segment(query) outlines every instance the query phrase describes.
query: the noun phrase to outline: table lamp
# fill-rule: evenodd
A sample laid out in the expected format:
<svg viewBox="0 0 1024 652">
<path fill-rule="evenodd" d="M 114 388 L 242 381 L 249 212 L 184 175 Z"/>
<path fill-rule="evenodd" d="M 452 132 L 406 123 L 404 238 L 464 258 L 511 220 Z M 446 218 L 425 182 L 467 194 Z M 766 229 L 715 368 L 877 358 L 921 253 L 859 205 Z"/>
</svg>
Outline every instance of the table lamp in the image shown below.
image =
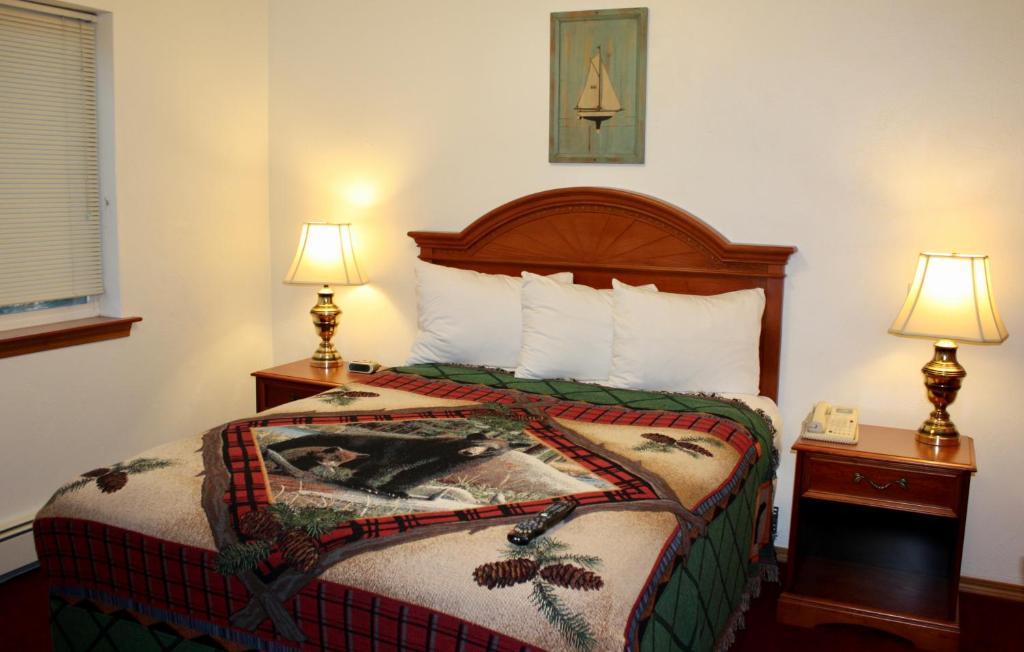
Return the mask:
<svg viewBox="0 0 1024 652">
<path fill-rule="evenodd" d="M 956 359 L 957 341 L 980 343 L 1002 343 L 1009 335 L 997 310 L 992 293 L 988 256 L 950 253 L 920 253 L 914 279 L 903 306 L 889 330 L 892 334 L 916 337 L 938 338 L 934 346 L 934 358 L 922 368 L 928 397 L 935 408 L 918 430 L 917 441 L 936 446 L 959 445 L 959 434 L 945 408 L 954 401 L 966 372 Z"/>
<path fill-rule="evenodd" d="M 350 224 L 333 224 L 312 222 L 303 224 L 297 250 L 284 282 L 291 284 L 314 284 L 323 286 L 318 292 L 318 301 L 310 311 L 312 319 L 321 341 L 311 360 L 313 366 L 327 368 L 339 366 L 342 359 L 332 342 L 341 310 L 333 301 L 334 292 L 329 285 L 363 285 L 366 281 L 357 264 L 353 248 Z"/>
</svg>

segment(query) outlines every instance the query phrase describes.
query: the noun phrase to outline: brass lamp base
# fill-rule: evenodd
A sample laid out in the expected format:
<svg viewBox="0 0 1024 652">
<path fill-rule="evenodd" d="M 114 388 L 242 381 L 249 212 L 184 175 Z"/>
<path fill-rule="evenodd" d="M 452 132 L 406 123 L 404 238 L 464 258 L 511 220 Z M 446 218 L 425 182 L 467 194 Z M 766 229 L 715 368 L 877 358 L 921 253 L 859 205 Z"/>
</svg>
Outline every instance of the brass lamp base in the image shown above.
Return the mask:
<svg viewBox="0 0 1024 652">
<path fill-rule="evenodd" d="M 321 341 L 311 360 L 311 366 L 322 368 L 331 368 L 339 366 L 343 360 L 331 341 L 336 331 L 337 323 L 342 311 L 333 301 L 334 292 L 329 286 L 325 285 L 318 292 L 318 302 L 310 311 L 313 322 Z"/>
<path fill-rule="evenodd" d="M 959 446 L 959 433 L 949 417 L 946 407 L 954 402 L 966 372 L 956 359 L 957 344 L 950 340 L 943 339 L 936 342 L 933 359 L 922 368 L 929 401 L 936 407 L 918 430 L 917 441 L 934 446 Z"/>
</svg>

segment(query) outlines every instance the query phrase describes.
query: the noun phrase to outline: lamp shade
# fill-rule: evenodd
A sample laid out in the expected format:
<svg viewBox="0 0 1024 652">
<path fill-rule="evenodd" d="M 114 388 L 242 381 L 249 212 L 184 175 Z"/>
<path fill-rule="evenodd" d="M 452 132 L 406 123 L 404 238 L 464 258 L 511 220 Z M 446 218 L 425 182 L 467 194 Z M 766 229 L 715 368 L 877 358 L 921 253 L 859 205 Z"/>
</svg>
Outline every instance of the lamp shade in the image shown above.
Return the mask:
<svg viewBox="0 0 1024 652">
<path fill-rule="evenodd" d="M 366 283 L 366 278 L 362 275 L 356 260 L 353 244 L 350 224 L 306 223 L 303 225 L 297 250 L 284 282 L 293 284 L 358 285 Z"/>
<path fill-rule="evenodd" d="M 889 330 L 892 334 L 985 343 L 1000 343 L 1009 336 L 996 307 L 992 292 L 988 256 L 941 253 L 921 253 L 919 257 L 916 273 L 903 306 Z"/>
</svg>

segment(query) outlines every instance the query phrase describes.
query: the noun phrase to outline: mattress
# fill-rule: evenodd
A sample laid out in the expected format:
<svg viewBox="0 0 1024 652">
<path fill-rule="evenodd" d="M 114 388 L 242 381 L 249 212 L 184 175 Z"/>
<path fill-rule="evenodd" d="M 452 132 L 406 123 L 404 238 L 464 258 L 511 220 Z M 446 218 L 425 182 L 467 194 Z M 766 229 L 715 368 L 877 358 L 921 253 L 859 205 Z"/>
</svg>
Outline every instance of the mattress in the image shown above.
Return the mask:
<svg viewBox="0 0 1024 652">
<path fill-rule="evenodd" d="M 430 649 L 710 650 L 727 646 L 751 595 L 774 568 L 771 552 L 772 481 L 777 458 L 772 415 L 735 398 L 617 390 L 564 381 L 523 381 L 495 371 L 440 365 L 396 369 L 159 447 L 136 458 L 89 471 L 61 487 L 35 520 L 40 563 L 51 581 L 54 638 L 57 649 L 140 649 L 140 640 L 161 647 L 184 643 L 196 649 L 338 650 L 371 648 Z M 507 542 L 509 530 L 557 502 L 571 504 L 571 515 L 522 547 Z"/>
</svg>

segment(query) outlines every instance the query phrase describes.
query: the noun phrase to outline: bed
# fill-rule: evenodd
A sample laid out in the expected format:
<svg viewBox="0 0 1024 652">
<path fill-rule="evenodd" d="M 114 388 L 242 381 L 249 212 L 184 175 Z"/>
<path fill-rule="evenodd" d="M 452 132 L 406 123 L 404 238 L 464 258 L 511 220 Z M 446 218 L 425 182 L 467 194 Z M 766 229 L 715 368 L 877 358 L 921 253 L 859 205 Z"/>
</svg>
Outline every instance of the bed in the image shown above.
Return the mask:
<svg viewBox="0 0 1024 652">
<path fill-rule="evenodd" d="M 614 279 L 637 285 L 654 282 L 662 292 L 708 295 L 760 287 L 765 297 L 758 346 L 760 396 L 727 396 L 616 388 L 562 379 L 521 379 L 504 370 L 433 362 L 388 369 L 325 393 L 230 422 L 75 478 L 59 488 L 34 522 L 38 557 L 51 585 L 51 619 L 55 649 L 230 649 L 303 650 L 420 649 L 717 650 L 727 647 L 762 579 L 774 579 L 772 500 L 777 454 L 777 400 L 784 274 L 791 247 L 734 244 L 687 212 L 643 195 L 611 189 L 573 188 L 541 192 L 512 201 L 481 217 L 459 233 L 411 232 L 424 262 L 494 274 L 573 272 L 576 283 L 607 289 Z M 508 530 L 556 502 L 571 504 L 572 514 L 524 547 L 507 542 Z"/>
</svg>

